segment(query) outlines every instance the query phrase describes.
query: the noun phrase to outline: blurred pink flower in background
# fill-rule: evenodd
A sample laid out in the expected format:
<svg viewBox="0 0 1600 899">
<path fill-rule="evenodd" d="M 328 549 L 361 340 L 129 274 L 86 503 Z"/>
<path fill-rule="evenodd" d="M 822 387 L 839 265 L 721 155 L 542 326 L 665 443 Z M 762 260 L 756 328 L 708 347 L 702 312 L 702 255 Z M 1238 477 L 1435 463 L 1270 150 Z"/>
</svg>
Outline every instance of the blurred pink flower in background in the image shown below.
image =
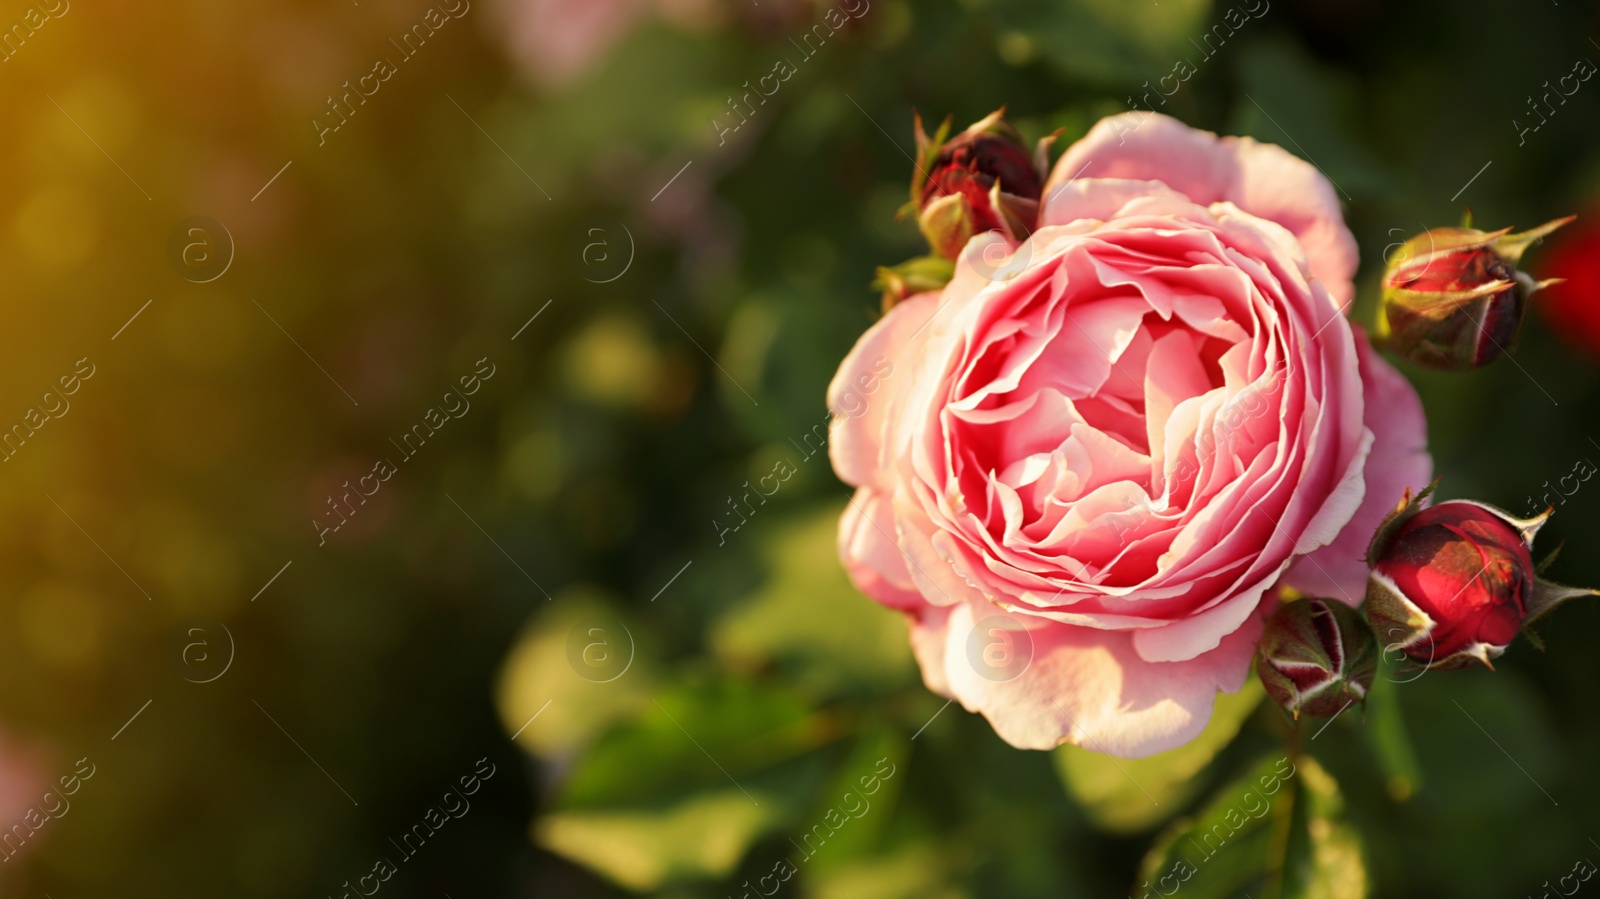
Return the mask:
<svg viewBox="0 0 1600 899">
<path fill-rule="evenodd" d="M 559 88 L 581 79 L 635 28 L 654 16 L 688 27 L 702 27 L 715 16 L 715 0 L 491 0 L 494 19 L 504 25 L 503 36 L 513 58 L 543 84 Z"/>
<path fill-rule="evenodd" d="M 0 723 L 0 831 L 7 832 L 22 819 L 27 810 L 36 806 L 42 794 L 48 787 L 42 774 L 37 753 L 10 735 Z"/>
</svg>

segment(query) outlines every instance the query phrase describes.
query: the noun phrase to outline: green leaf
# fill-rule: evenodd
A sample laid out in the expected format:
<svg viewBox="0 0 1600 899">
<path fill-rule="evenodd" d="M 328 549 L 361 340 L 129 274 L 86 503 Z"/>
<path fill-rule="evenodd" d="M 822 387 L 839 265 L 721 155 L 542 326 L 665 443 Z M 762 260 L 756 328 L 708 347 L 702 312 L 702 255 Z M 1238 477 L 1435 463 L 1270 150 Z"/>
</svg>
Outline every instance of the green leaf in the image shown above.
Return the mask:
<svg viewBox="0 0 1600 899">
<path fill-rule="evenodd" d="M 1359 833 L 1343 819 L 1344 803 L 1337 782 L 1310 756 L 1302 756 L 1297 763 L 1297 805 L 1283 869 L 1282 899 L 1364 899 L 1371 892 L 1364 849 Z"/>
<path fill-rule="evenodd" d="M 1114 833 L 1134 833 L 1150 828 L 1180 811 L 1205 785 L 1199 775 L 1219 752 L 1235 738 L 1243 723 L 1260 703 L 1265 692 L 1253 674 L 1238 693 L 1219 695 L 1206 729 L 1195 739 L 1182 747 L 1141 759 L 1119 759 L 1078 747 L 1065 745 L 1054 751 L 1055 764 L 1068 790 L 1098 826 Z"/>
<path fill-rule="evenodd" d="M 992 4 L 1002 33 L 999 50 L 1003 58 L 1012 63 L 1026 63 L 1037 55 L 1067 75 L 1107 82 L 1152 79 L 1171 74 L 1179 59 L 1196 57 L 1197 51 L 1188 41 L 1211 23 L 1206 20 L 1212 9 L 1208 0 L 1169 0 L 1161 5 L 1158 15 L 1122 0 L 1081 0 L 1077 2 L 1039 3 L 1028 0 L 998 0 Z"/>
<path fill-rule="evenodd" d="M 1430 673 L 1400 688 L 1407 693 L 1409 725 L 1430 786 L 1416 800 L 1447 829 L 1454 821 L 1471 828 L 1470 817 L 1486 805 L 1501 809 L 1550 807 L 1544 788 L 1559 776 L 1563 767 L 1558 747 L 1562 746 L 1549 714 L 1547 698 L 1521 673 L 1505 665 L 1498 671 L 1471 669 L 1462 671 Z"/>
<path fill-rule="evenodd" d="M 823 750 L 861 725 L 855 715 L 816 707 L 814 694 L 859 689 L 859 683 L 908 682 L 913 670 L 901 617 L 858 595 L 833 558 L 839 505 L 788 521 L 770 520 L 763 548 L 773 574 L 753 598 L 734 607 L 714 628 L 712 642 L 724 663 L 634 699 L 624 715 L 609 715 L 604 731 L 585 729 L 589 744 L 558 788 L 553 810 L 534 824 L 534 838 L 542 845 L 635 891 L 728 876 L 755 841 L 782 831 L 803 832 L 830 810 L 869 807 L 832 838 L 812 866 L 837 864 L 871 852 L 888 823 L 905 776 L 886 779 L 873 795 L 844 802 L 840 798 L 882 759 L 901 765 L 907 753 L 903 736 L 882 726 L 865 731 L 846 758 Z M 570 670 L 564 643 L 573 625 L 563 619 L 534 635 L 513 668 L 526 704 L 561 680 L 530 672 Z M 766 676 L 772 668 L 786 669 L 782 681 L 810 689 L 775 688 Z M 581 705 L 588 685 L 580 676 L 568 701 Z"/>
<path fill-rule="evenodd" d="M 637 718 L 605 734 L 578 763 L 560 792 L 559 801 L 563 808 L 649 803 L 701 789 L 716 789 L 774 765 L 795 758 L 838 737 L 842 729 L 837 715 L 811 711 L 793 695 L 764 687 L 744 679 L 724 676 L 707 682 L 674 684 L 646 703 Z"/>
<path fill-rule="evenodd" d="M 902 730 L 878 724 L 856 739 L 849 756 L 835 771 L 828 788 L 821 792 L 819 800 L 801 821 L 801 826 L 808 826 L 825 818 L 831 808 L 849 814 L 848 824 L 827 840 L 825 851 L 818 851 L 806 867 L 813 871 L 826 871 L 860 858 L 873 856 L 891 820 L 907 781 L 905 774 L 910 745 Z M 888 777 L 877 776 L 881 763 L 885 766 Z"/>
<path fill-rule="evenodd" d="M 656 687 L 652 664 L 637 645 L 636 636 L 643 632 L 638 623 L 617 614 L 602 594 L 588 587 L 563 591 L 550 612 L 532 618 L 505 659 L 497 687 L 497 702 L 502 723 L 524 749 L 542 757 L 552 757 L 579 750 L 618 721 L 633 717 L 649 706 L 648 697 Z"/>
<path fill-rule="evenodd" d="M 861 725 L 854 716 L 813 709 L 792 693 L 724 672 L 714 672 L 702 680 L 671 685 L 649 699 L 637 718 L 615 726 L 578 759 L 553 799 L 553 810 L 536 821 L 532 832 L 537 843 L 632 889 L 643 890 L 726 877 L 757 840 L 787 832 L 803 840 L 813 826 L 825 821 L 828 833 L 811 844 L 824 847 L 808 870 L 872 853 L 889 821 L 906 778 L 902 771 L 909 749 L 901 732 L 881 724 L 862 729 L 845 752 L 832 746 Z"/>
<path fill-rule="evenodd" d="M 1247 894 L 1278 899 L 1364 899 L 1369 889 L 1364 850 L 1357 831 L 1343 820 L 1344 804 L 1336 782 L 1317 761 L 1305 755 L 1292 762 L 1286 757 L 1265 757 L 1246 774 L 1219 791 L 1199 814 L 1170 826 L 1147 854 L 1132 896 L 1171 894 L 1181 886 L 1186 899 L 1220 899 Z"/>
<path fill-rule="evenodd" d="M 1426 785 L 1405 805 L 1388 811 L 1384 825 L 1391 828 L 1386 841 L 1374 834 L 1371 851 L 1381 857 L 1380 871 L 1401 873 L 1412 892 L 1431 891 L 1443 895 L 1514 895 L 1553 873 L 1552 866 L 1571 865 L 1567 840 L 1577 821 L 1569 811 L 1562 781 L 1570 766 L 1559 730 L 1554 726 L 1552 699 L 1511 663 L 1493 671 L 1481 669 L 1429 673 L 1400 688 L 1406 699 L 1406 721 Z M 1506 834 L 1484 826 L 1486 808 L 1498 819 L 1514 823 L 1518 852 L 1504 853 Z"/>
<path fill-rule="evenodd" d="M 762 550 L 772 575 L 754 595 L 733 607 L 713 628 L 711 642 L 718 657 L 735 670 L 759 670 L 773 664 L 784 670 L 785 679 L 807 691 L 828 694 L 907 683 L 913 676 L 914 666 L 902 616 L 875 603 L 854 588 L 837 559 L 837 528 L 844 504 L 831 504 L 786 522 L 772 521 Z"/>
<path fill-rule="evenodd" d="M 728 876 L 755 840 L 775 826 L 783 809 L 773 804 L 759 804 L 731 785 L 728 790 L 699 794 L 657 809 L 582 810 L 555 812 L 536 820 L 532 836 L 539 845 L 584 865 L 635 891 L 655 890 L 668 881 Z"/>
<path fill-rule="evenodd" d="M 1401 801 L 1409 799 L 1421 786 L 1421 770 L 1403 718 L 1401 695 L 1405 683 L 1422 675 L 1422 670 L 1384 654 L 1379 675 L 1375 680 L 1365 703 L 1367 724 L 1365 735 L 1384 775 L 1386 790 L 1392 800 Z"/>
<path fill-rule="evenodd" d="M 635 890 L 654 889 L 666 884 L 726 877 L 755 841 L 795 822 L 818 794 L 828 775 L 827 753 L 813 751 L 844 733 L 837 714 L 812 711 L 790 694 L 722 674 L 706 682 L 675 684 L 651 698 L 636 718 L 610 730 L 579 760 L 555 796 L 554 809 L 535 822 L 532 833 L 539 844 Z"/>
<path fill-rule="evenodd" d="M 847 864 L 821 871 L 806 881 L 806 896 L 818 899 L 847 896 L 853 899 L 962 899 L 970 894 L 952 884 L 951 860 L 945 846 L 931 839 L 910 844 L 887 853 L 853 860 Z"/>
<path fill-rule="evenodd" d="M 1274 825 L 1280 826 L 1292 815 L 1296 768 L 1287 757 L 1267 756 L 1251 767 L 1245 775 L 1226 784 L 1197 815 L 1178 820 L 1161 834 L 1144 859 L 1137 883 L 1129 895 L 1137 897 L 1171 894 L 1181 886 L 1185 899 L 1229 899 L 1247 891 L 1257 896 L 1266 882 L 1276 846 L 1281 844 L 1281 836 L 1275 841 Z"/>
</svg>

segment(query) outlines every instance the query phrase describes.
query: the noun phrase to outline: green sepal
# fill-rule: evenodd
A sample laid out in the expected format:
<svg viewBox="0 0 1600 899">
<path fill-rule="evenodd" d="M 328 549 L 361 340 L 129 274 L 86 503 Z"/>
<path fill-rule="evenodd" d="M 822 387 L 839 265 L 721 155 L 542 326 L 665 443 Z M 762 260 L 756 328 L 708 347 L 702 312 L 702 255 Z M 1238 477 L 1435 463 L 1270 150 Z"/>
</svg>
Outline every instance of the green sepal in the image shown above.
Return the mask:
<svg viewBox="0 0 1600 899">
<path fill-rule="evenodd" d="M 1366 561 L 1369 566 L 1375 565 L 1389 539 L 1404 521 L 1421 509 L 1423 501 L 1433 493 L 1442 479 L 1437 477 L 1429 485 L 1413 497 L 1409 486 L 1405 490 L 1397 506 L 1385 517 L 1376 530 L 1368 546 Z"/>
<path fill-rule="evenodd" d="M 1564 543 L 1558 545 L 1547 554 L 1541 561 L 1536 564 L 1535 571 L 1535 575 L 1543 575 L 1554 563 L 1564 545 Z"/>
<path fill-rule="evenodd" d="M 1527 248 L 1539 240 L 1574 220 L 1577 216 L 1568 216 L 1560 219 L 1553 220 L 1535 228 L 1514 234 L 1508 234 L 1504 232 L 1496 232 L 1500 235 L 1493 243 L 1493 247 L 1498 256 L 1515 266 Z"/>
<path fill-rule="evenodd" d="M 1600 596 L 1600 592 L 1592 589 L 1572 587 L 1536 578 L 1534 591 L 1527 601 L 1523 627 L 1525 628 L 1567 601 L 1582 596 Z"/>
<path fill-rule="evenodd" d="M 872 287 L 882 295 L 884 313 L 888 312 L 895 305 L 906 298 L 918 293 L 940 290 L 949 283 L 954 273 L 954 261 L 936 254 L 912 258 L 893 267 L 878 267 Z"/>
<path fill-rule="evenodd" d="M 932 136 L 927 135 L 919 113 L 914 112 L 914 133 L 917 150 L 910 191 L 910 200 L 906 207 L 902 207 L 900 214 L 915 213 L 919 205 L 921 191 L 928 178 L 931 169 L 949 135 L 953 122 L 953 116 L 947 116 Z"/>
</svg>

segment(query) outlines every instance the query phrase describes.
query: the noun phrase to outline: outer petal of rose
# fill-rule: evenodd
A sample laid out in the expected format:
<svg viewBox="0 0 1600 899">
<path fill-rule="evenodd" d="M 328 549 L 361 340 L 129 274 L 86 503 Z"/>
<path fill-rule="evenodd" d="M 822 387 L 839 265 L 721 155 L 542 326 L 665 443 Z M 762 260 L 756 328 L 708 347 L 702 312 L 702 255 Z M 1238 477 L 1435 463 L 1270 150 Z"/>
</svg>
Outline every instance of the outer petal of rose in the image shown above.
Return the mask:
<svg viewBox="0 0 1600 899">
<path fill-rule="evenodd" d="M 911 645 L 925 684 L 932 691 L 940 695 L 953 698 L 945 669 L 945 657 L 949 630 L 948 623 L 950 608 L 929 605 L 908 614 Z"/>
<path fill-rule="evenodd" d="M 1427 485 L 1432 478 L 1432 459 L 1427 450 L 1426 422 L 1421 401 L 1408 381 L 1372 348 L 1364 332 L 1356 328 L 1355 335 L 1365 400 L 1365 426 L 1374 434 L 1374 443 L 1365 465 L 1366 492 L 1362 504 L 1338 536 L 1326 546 L 1298 560 L 1285 577 L 1285 583 L 1307 594 L 1333 598 L 1358 607 L 1364 597 L 1367 572 L 1365 557 L 1368 544 L 1385 515 L 1398 504 L 1407 486 L 1415 493 Z"/>
<path fill-rule="evenodd" d="M 839 479 L 856 486 L 879 485 L 880 456 L 888 425 L 889 396 L 906 391 L 905 383 L 913 377 L 910 348 L 918 333 L 937 309 L 941 294 L 923 293 L 900 302 L 859 338 L 828 385 L 827 400 L 833 415 L 830 425 L 829 456 Z"/>
<path fill-rule="evenodd" d="M 1057 190 L 1073 180 L 1106 178 L 1160 181 L 1202 206 L 1226 200 L 1255 215 L 1277 222 L 1295 234 L 1305 251 L 1313 273 L 1344 308 L 1353 296 L 1352 278 L 1357 267 L 1357 245 L 1344 223 L 1335 188 L 1314 166 L 1275 145 L 1260 143 L 1248 137 L 1224 137 L 1189 127 L 1175 119 L 1155 113 L 1130 112 L 1100 120 L 1085 137 L 1073 144 L 1057 162 L 1043 192 L 1050 222 L 1058 223 L 1076 218 L 1066 201 L 1072 194 Z"/>
<path fill-rule="evenodd" d="M 1063 742 L 1119 757 L 1142 757 L 1183 745 L 1197 736 L 1209 720 L 1217 691 L 1236 692 L 1246 680 L 1262 625 L 1261 615 L 1253 615 L 1215 649 L 1185 662 L 1145 663 L 1134 650 L 1128 633 L 1050 624 L 1032 631 L 1033 660 L 1021 674 L 1008 682 L 987 681 L 967 658 L 967 643 L 974 624 L 970 604 L 952 606 L 946 626 L 944 671 L 951 693 L 970 711 L 982 712 L 1002 739 L 1019 748 L 1050 749 Z"/>
<path fill-rule="evenodd" d="M 1191 203 L 1188 198 L 1158 181 L 1148 180 L 1132 180 L 1103 178 L 1079 178 L 1061 183 L 1045 193 L 1036 228 L 1065 225 L 1078 219 L 1111 220 L 1130 202 L 1154 197 Z"/>
<path fill-rule="evenodd" d="M 887 497 L 868 487 L 858 489 L 841 517 L 838 541 L 839 553 L 845 569 L 857 589 L 885 605 L 911 611 L 926 604 L 912 582 L 903 553 L 896 544 L 892 504 Z"/>
<path fill-rule="evenodd" d="M 1150 662 L 1172 663 L 1190 660 L 1215 649 L 1259 609 L 1263 596 L 1277 577 L 1274 571 L 1273 576 L 1204 611 L 1173 622 L 1163 627 L 1131 631 L 1133 646 L 1140 658 Z"/>
</svg>

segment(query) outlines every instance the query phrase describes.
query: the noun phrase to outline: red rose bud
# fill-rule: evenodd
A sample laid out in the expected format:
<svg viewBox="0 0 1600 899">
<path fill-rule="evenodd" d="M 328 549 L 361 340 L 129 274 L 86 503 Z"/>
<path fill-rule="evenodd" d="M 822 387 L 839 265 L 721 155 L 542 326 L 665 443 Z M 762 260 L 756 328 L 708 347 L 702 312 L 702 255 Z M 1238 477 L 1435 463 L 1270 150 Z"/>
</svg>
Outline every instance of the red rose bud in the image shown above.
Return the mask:
<svg viewBox="0 0 1600 899">
<path fill-rule="evenodd" d="M 1031 234 L 1036 222 L 1040 196 L 1048 166 L 1048 148 L 1056 135 L 1041 140 L 1031 155 L 1017 130 L 1003 119 L 1003 109 L 989 115 L 949 140 L 950 119 L 946 120 L 931 138 L 925 133 L 919 116 L 915 124 L 918 155 L 908 208 L 916 211 L 920 228 L 936 255 L 955 259 L 972 236 L 998 229 L 1017 242 Z"/>
<path fill-rule="evenodd" d="M 1361 613 L 1337 601 L 1313 598 L 1285 603 L 1268 621 L 1257 650 L 1256 671 L 1269 696 L 1297 719 L 1301 713 L 1314 716 L 1333 716 L 1352 703 L 1364 699 L 1376 675 L 1378 660 L 1377 642 Z"/>
<path fill-rule="evenodd" d="M 1491 363 L 1511 346 L 1520 328 L 1530 293 L 1553 282 L 1537 282 L 1515 268 L 1527 246 L 1572 220 L 1570 216 L 1515 235 L 1508 229 L 1488 233 L 1466 227 L 1432 229 L 1405 242 L 1389 263 L 1383 282 L 1383 302 L 1377 332 L 1390 346 L 1413 362 L 1441 369 L 1471 369 Z"/>
<path fill-rule="evenodd" d="M 1540 581 L 1531 554 L 1534 536 L 1551 513 L 1524 520 L 1489 505 L 1468 501 L 1447 501 L 1424 509 L 1408 496 L 1379 530 L 1368 553 L 1372 564 L 1366 601 L 1368 616 L 1379 639 L 1429 669 L 1453 669 L 1480 663 L 1490 667 L 1523 628 L 1567 599 L 1595 592 Z"/>
<path fill-rule="evenodd" d="M 1540 293 L 1537 305 L 1551 327 L 1559 336 L 1600 359 L 1600 218 L 1587 217 L 1577 228 L 1564 231 L 1541 254 L 1540 273 L 1549 276 L 1550 289 Z"/>
</svg>

